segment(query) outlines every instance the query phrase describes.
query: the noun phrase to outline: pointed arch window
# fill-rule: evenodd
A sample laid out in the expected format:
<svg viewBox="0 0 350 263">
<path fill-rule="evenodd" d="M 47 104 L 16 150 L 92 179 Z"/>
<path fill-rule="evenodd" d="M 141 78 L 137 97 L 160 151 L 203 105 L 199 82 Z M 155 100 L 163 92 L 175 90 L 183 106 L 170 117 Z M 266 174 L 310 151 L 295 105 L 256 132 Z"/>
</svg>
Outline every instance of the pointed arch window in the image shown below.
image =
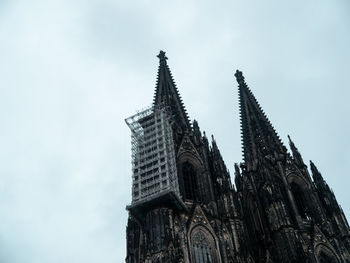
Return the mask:
<svg viewBox="0 0 350 263">
<path fill-rule="evenodd" d="M 216 262 L 215 257 L 215 253 L 213 245 L 213 240 L 209 240 L 208 236 L 202 231 L 199 230 L 194 233 L 192 240 L 194 263 L 214 263 Z"/>
<path fill-rule="evenodd" d="M 320 263 L 336 263 L 340 262 L 337 257 L 332 250 L 327 247 L 323 245 L 319 245 L 316 250 L 316 254 L 317 262 Z"/>
<path fill-rule="evenodd" d="M 302 188 L 297 184 L 297 183 L 293 182 L 291 184 L 291 190 L 293 194 L 296 205 L 299 213 L 302 218 L 307 219 L 309 218 L 308 212 L 306 204 L 305 195 Z"/>
<path fill-rule="evenodd" d="M 185 199 L 190 200 L 195 200 L 196 198 L 196 193 L 198 189 L 197 185 L 196 176 L 196 171 L 194 167 L 191 163 L 187 162 L 185 162 L 182 167 L 182 171 L 184 183 L 185 197 Z"/>
</svg>

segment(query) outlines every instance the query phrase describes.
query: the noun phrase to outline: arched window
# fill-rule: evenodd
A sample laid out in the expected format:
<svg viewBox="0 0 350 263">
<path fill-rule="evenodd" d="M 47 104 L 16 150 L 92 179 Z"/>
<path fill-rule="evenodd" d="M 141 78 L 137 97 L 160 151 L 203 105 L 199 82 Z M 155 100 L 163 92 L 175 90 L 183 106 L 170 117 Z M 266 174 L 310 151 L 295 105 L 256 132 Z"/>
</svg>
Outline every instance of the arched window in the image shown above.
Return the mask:
<svg viewBox="0 0 350 263">
<path fill-rule="evenodd" d="M 196 173 L 195 169 L 192 164 L 188 163 L 190 162 L 185 162 L 184 164 L 183 162 L 182 170 L 184 185 L 185 195 L 185 199 L 190 200 L 195 200 L 196 198 L 196 194 L 198 187 L 197 189 Z"/>
<path fill-rule="evenodd" d="M 194 260 L 195 263 L 216 263 L 215 255 L 216 253 L 215 249 L 213 245 L 214 241 L 213 238 L 201 230 L 197 230 L 192 237 L 193 256 Z"/>
<path fill-rule="evenodd" d="M 337 257 L 330 249 L 323 245 L 319 245 L 316 250 L 316 254 L 317 262 L 320 263 L 338 263 L 339 261 L 337 258 Z"/>
<path fill-rule="evenodd" d="M 296 205 L 299 213 L 302 218 L 307 219 L 308 217 L 307 208 L 306 204 L 305 195 L 302 189 L 301 188 L 297 183 L 293 182 L 291 184 L 291 190 L 293 194 Z"/>
</svg>

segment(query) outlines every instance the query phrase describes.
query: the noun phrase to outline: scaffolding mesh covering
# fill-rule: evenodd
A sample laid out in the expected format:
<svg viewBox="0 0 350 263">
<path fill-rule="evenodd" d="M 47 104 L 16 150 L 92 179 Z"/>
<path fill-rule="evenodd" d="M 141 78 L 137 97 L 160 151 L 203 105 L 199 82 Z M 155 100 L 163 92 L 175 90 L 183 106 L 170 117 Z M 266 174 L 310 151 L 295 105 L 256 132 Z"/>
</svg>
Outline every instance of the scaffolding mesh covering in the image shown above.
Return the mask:
<svg viewBox="0 0 350 263">
<path fill-rule="evenodd" d="M 131 130 L 132 158 L 132 182 L 132 204 L 143 201 L 151 200 L 160 194 L 169 190 L 175 192 L 179 197 L 179 189 L 176 168 L 175 153 L 173 141 L 172 127 L 171 126 L 172 118 L 166 107 L 158 106 L 152 106 L 130 117 L 125 120 Z"/>
</svg>

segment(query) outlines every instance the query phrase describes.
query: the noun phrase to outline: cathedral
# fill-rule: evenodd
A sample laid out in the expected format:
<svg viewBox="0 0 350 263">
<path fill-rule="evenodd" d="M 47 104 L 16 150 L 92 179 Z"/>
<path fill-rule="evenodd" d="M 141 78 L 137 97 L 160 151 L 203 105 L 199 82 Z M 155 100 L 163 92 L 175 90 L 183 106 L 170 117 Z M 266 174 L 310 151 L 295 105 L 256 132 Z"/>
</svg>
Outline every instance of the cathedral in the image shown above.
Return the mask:
<svg viewBox="0 0 350 263">
<path fill-rule="evenodd" d="M 267 263 L 288 262 L 333 263 L 350 262 L 350 229 L 342 209 L 338 203 L 333 192 L 325 181 L 314 163 L 310 161 L 310 173 L 298 149 L 288 135 L 290 152 L 282 142 L 246 82 L 242 72 L 236 71 L 235 76 L 238 83 L 243 154 L 243 162 L 234 166 L 234 185 L 214 137 L 209 140 L 196 121 L 191 122 L 169 69 L 165 52 L 159 51 L 159 66 L 156 87 L 152 106 L 141 111 L 125 120 L 131 130 L 132 148 L 132 202 L 126 207 L 129 214 L 126 231 L 127 243 L 126 263 L 206 263 L 263 262 Z"/>
</svg>

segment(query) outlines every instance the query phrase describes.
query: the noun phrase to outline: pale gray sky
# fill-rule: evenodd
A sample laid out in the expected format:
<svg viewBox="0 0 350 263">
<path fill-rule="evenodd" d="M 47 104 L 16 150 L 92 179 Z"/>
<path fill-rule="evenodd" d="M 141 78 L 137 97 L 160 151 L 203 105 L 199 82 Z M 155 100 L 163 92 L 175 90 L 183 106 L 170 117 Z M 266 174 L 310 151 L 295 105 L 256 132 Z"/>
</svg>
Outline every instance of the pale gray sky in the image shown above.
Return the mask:
<svg viewBox="0 0 350 263">
<path fill-rule="evenodd" d="M 2 0 L 0 6 L 0 263 L 62 263 L 123 262 L 125 255 L 125 230 L 127 218 L 125 207 L 131 200 L 130 133 L 123 120 L 152 102 L 158 64 L 157 55 L 160 49 L 167 51 L 168 62 L 191 119 L 196 118 L 201 128 L 214 135 L 230 170 L 241 158 L 237 86 L 233 74 L 237 68 L 243 70 L 248 83 L 283 140 L 290 134 L 307 162 L 312 159 L 334 191 L 347 216 L 350 217 L 350 199 L 348 165 L 350 161 L 349 125 L 350 5 L 348 0 L 274 1 L 193 1 L 189 0 L 171 1 L 150 0 L 138 1 L 99 0 L 79 1 L 66 0 L 54 1 L 34 0 L 30 1 Z"/>
</svg>

